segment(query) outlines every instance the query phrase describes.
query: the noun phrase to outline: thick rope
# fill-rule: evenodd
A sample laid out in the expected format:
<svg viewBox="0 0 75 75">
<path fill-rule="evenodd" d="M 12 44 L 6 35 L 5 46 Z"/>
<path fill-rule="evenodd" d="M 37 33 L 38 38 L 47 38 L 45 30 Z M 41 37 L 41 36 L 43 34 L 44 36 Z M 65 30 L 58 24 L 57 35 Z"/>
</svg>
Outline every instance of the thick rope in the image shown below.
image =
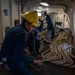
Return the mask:
<svg viewBox="0 0 75 75">
<path fill-rule="evenodd" d="M 58 65 L 67 66 L 71 68 L 75 68 L 74 61 L 73 63 L 72 57 L 74 60 L 75 56 L 68 50 L 72 50 L 72 47 L 71 47 L 64 49 L 63 50 L 62 45 L 57 45 L 53 43 L 50 44 L 50 49 L 49 49 L 42 53 L 43 60 L 46 61 L 51 61 L 49 62 L 54 63 Z"/>
<path fill-rule="evenodd" d="M 71 37 L 71 32 L 69 31 L 64 32 L 60 33 L 56 40 L 55 41 L 51 43 L 49 47 L 51 47 L 49 49 L 42 53 L 43 60 L 46 61 L 51 61 L 49 62 L 54 63 L 58 65 L 67 66 L 71 68 L 75 68 L 75 65 L 73 59 L 75 59 L 75 57 L 72 53 L 72 49 L 74 49 L 71 44 L 71 41 L 69 40 L 73 40 L 69 37 Z M 67 41 L 68 41 L 68 42 L 67 43 Z M 69 43 L 70 43 L 70 44 L 69 45 Z"/>
</svg>

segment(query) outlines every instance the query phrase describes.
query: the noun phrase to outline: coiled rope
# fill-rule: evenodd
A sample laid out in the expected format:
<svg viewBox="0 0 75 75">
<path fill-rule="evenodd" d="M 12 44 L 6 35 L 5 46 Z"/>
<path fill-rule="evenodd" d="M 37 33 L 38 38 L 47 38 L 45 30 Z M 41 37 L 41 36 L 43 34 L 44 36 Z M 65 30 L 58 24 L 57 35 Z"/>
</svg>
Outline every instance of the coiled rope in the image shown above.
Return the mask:
<svg viewBox="0 0 75 75">
<path fill-rule="evenodd" d="M 73 61 L 73 59 L 75 59 L 75 56 L 72 53 L 71 51 L 72 51 L 72 49 L 73 47 L 72 46 L 69 47 L 69 46 L 67 48 L 63 48 L 63 45 L 60 44 L 60 45 L 57 45 L 58 44 L 52 43 L 50 45 L 49 47 L 51 48 L 42 53 L 42 56 L 44 61 L 50 61 L 51 63 L 54 63 L 58 65 L 67 66 L 71 68 L 75 68 L 75 65 Z M 74 58 L 72 59 L 72 58 Z"/>
<path fill-rule="evenodd" d="M 74 63 L 73 59 L 75 59 L 75 56 L 72 54 L 72 50 L 74 49 L 71 44 L 68 43 L 69 42 L 68 40 L 69 40 L 68 38 L 70 38 L 70 35 L 69 34 L 70 34 L 68 31 L 66 33 L 62 33 L 58 36 L 58 38 L 48 46 L 50 47 L 49 49 L 42 53 L 42 56 L 44 61 L 50 61 L 50 62 L 58 65 L 66 66 L 71 68 L 75 68 L 75 63 Z M 68 42 L 67 41 L 68 41 Z M 71 41 L 70 42 L 71 42 Z"/>
</svg>

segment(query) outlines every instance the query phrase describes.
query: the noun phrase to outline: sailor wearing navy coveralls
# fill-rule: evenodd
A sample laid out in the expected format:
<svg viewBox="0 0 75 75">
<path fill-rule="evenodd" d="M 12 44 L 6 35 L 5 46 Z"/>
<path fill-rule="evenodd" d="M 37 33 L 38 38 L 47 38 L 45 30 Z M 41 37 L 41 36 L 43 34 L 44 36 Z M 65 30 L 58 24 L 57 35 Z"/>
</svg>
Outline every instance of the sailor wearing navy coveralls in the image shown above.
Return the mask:
<svg viewBox="0 0 75 75">
<path fill-rule="evenodd" d="M 21 15 L 23 18 L 23 20 L 21 24 L 10 29 L 7 33 L 4 40 L 2 45 L 1 50 L 2 59 L 5 58 L 6 58 L 6 62 L 11 72 L 15 74 L 16 75 L 32 75 L 30 71 L 28 69 L 25 64 L 30 64 L 31 63 L 38 64 L 38 65 L 42 64 L 43 61 L 41 60 L 34 60 L 27 55 L 29 55 L 29 51 L 27 49 L 27 43 L 28 33 L 32 31 L 34 28 L 35 27 L 36 27 L 38 22 L 38 18 L 37 14 L 33 11 L 28 11 L 30 12 Z"/>
<path fill-rule="evenodd" d="M 52 31 L 51 36 L 52 34 L 51 39 L 55 38 L 54 37 L 54 31 L 53 24 L 50 17 L 47 13 L 48 12 L 44 12 L 45 17 L 46 15 L 47 26 L 47 30 L 51 30 Z"/>
</svg>

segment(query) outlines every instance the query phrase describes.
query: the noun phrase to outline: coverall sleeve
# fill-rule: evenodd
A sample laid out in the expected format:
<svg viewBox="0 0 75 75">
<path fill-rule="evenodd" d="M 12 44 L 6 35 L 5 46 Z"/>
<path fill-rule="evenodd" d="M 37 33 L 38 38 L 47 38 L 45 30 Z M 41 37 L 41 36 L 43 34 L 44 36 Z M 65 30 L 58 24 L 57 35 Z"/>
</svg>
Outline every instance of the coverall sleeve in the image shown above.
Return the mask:
<svg viewBox="0 0 75 75">
<path fill-rule="evenodd" d="M 24 52 L 26 48 L 27 40 L 27 35 L 24 33 L 21 34 L 17 36 L 16 35 L 15 42 L 15 47 L 14 52 L 14 56 L 16 59 L 16 60 L 26 63 L 32 63 L 33 61 L 33 59 L 28 56 L 26 56 Z"/>
<path fill-rule="evenodd" d="M 49 15 L 46 16 L 46 21 L 49 22 L 50 21 L 51 23 L 51 19 Z"/>
</svg>

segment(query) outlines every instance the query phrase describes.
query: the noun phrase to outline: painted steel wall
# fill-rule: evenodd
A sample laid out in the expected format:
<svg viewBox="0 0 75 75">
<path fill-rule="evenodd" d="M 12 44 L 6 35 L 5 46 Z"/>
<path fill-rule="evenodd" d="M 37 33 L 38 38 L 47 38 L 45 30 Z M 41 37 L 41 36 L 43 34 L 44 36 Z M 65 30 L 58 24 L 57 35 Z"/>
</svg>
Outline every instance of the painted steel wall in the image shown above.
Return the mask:
<svg viewBox="0 0 75 75">
<path fill-rule="evenodd" d="M 14 26 L 14 21 L 15 19 L 19 19 L 19 14 L 20 16 L 19 11 L 19 3 L 16 3 L 15 0 L 0 0 L 0 42 L 2 43 L 3 40 L 5 36 L 5 29 L 8 25 L 10 28 Z"/>
<path fill-rule="evenodd" d="M 15 19 L 19 19 L 19 13 L 18 9 L 19 11 L 18 4 L 19 3 L 17 3 L 13 0 L 12 1 L 11 9 L 12 13 L 11 15 L 12 19 L 12 28 L 14 25 L 14 21 Z"/>
<path fill-rule="evenodd" d="M 0 3 L 0 47 L 3 39 L 3 34 L 2 23 L 2 17 L 1 6 L 1 0 Z"/>
</svg>

